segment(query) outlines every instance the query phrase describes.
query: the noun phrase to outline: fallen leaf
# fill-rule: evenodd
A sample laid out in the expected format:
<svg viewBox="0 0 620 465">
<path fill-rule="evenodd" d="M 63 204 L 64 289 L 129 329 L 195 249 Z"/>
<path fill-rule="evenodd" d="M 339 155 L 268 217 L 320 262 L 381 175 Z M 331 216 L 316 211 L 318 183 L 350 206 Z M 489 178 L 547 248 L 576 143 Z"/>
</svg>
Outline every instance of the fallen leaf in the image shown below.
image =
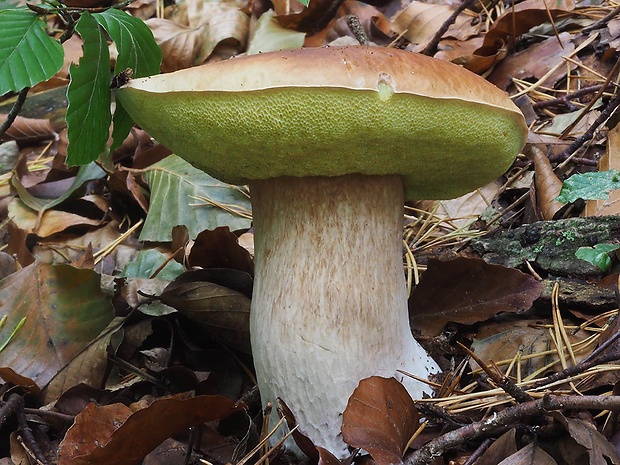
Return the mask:
<svg viewBox="0 0 620 465">
<path fill-rule="evenodd" d="M 540 79 L 558 65 L 562 64 L 542 82 L 545 87 L 553 87 L 559 81 L 566 78 L 567 69 L 573 71 L 578 65 L 567 61 L 564 57 L 571 57 L 575 47 L 572 34 L 563 32 L 558 35 L 550 37 L 519 52 L 508 56 L 495 67 L 487 79 L 505 91 L 513 82 L 513 78 L 527 80 L 531 78 Z"/>
<path fill-rule="evenodd" d="M 191 237 L 195 238 L 203 230 L 216 228 L 220 226 L 227 226 L 233 231 L 250 228 L 250 204 L 249 199 L 243 188 L 224 183 L 195 168 L 177 156 L 172 155 L 145 169 L 145 174 L 152 193 L 148 215 L 140 235 L 140 241 L 169 242 L 172 238 L 172 229 L 178 225 L 186 225 Z M 168 194 L 175 191 L 175 195 Z"/>
<path fill-rule="evenodd" d="M 35 119 L 18 116 L 2 137 L 2 140 L 15 140 L 22 144 L 34 144 L 40 141 L 55 139 L 56 133 L 52 127 L 49 119 Z M 0 114 L 0 124 L 6 120 L 7 114 Z"/>
<path fill-rule="evenodd" d="M 51 379 L 94 340 L 113 318 L 112 304 L 100 289 L 100 276 L 93 271 L 75 268 L 65 265 L 54 266 L 35 263 L 11 275 L 0 282 L 0 315 L 7 315 L 7 324 L 0 334 L 0 343 L 8 342 L 12 330 L 25 318 L 24 324 L 0 353 L 0 366 L 9 367 L 22 376 L 29 377 L 41 387 L 46 386 Z"/>
<path fill-rule="evenodd" d="M 533 302 L 542 292 L 543 286 L 532 277 L 517 270 L 497 265 L 491 265 L 480 259 L 457 258 L 446 262 L 430 260 L 426 271 L 409 299 L 410 318 L 413 330 L 421 332 L 424 336 L 433 337 L 441 333 L 446 323 L 451 322 L 470 324 L 486 320 L 501 312 L 517 313 L 530 308 Z"/>
<path fill-rule="evenodd" d="M 511 456 L 501 461 L 498 465 L 557 465 L 557 462 L 541 448 L 533 443 L 530 443 Z"/>
<path fill-rule="evenodd" d="M 444 23 L 456 10 L 456 6 L 441 4 L 427 3 L 419 1 L 412 1 L 392 22 L 392 29 L 398 34 L 403 36 L 413 44 L 420 45 L 414 49 L 419 52 L 432 39 Z M 464 40 L 476 35 L 479 30 L 471 25 L 472 21 L 470 17 L 460 14 L 444 35 L 444 37 L 449 37 Z"/>
<path fill-rule="evenodd" d="M 525 320 L 503 322 L 493 321 L 481 324 L 472 343 L 471 348 L 479 358 L 487 362 L 493 362 L 502 368 L 515 359 L 516 354 L 521 354 L 522 358 L 518 368 L 523 378 L 542 369 L 561 371 L 560 361 L 557 353 L 548 353 L 550 347 L 555 347 L 548 328 L 539 326 L 543 324 L 552 325 L 552 320 L 537 320 L 523 319 Z M 575 334 L 571 333 L 567 334 L 572 344 L 579 344 L 591 334 L 582 330 Z M 576 361 L 579 362 L 586 354 L 576 353 Z M 473 370 L 479 368 L 473 360 L 470 364 Z M 574 321 L 566 321 L 565 325 L 574 324 Z"/>
<path fill-rule="evenodd" d="M 312 0 L 307 7 L 305 7 L 299 11 L 295 10 L 284 14 L 280 13 L 281 8 L 276 8 L 276 20 L 285 27 L 291 29 L 304 32 L 311 34 L 318 32 L 327 26 L 331 20 L 333 20 L 344 0 Z M 287 0 L 284 0 L 286 4 L 291 3 Z"/>
<path fill-rule="evenodd" d="M 240 351 L 251 354 L 249 331 L 250 299 L 241 293 L 225 287 L 206 281 L 187 281 L 188 277 L 183 275 L 166 287 L 160 297 L 161 302 L 176 309 L 181 314 L 203 327 L 214 339 Z"/>
<path fill-rule="evenodd" d="M 562 182 L 555 173 L 547 156 L 537 146 L 531 146 L 527 156 L 533 160 L 535 169 L 535 184 L 536 208 L 538 213 L 539 219 L 546 220 L 554 219 L 561 210 L 565 209 L 566 205 L 558 201 L 557 198 L 562 188 Z"/>
<path fill-rule="evenodd" d="M 234 405 L 233 401 L 222 396 L 197 396 L 188 398 L 159 398 L 148 407 L 140 408 L 139 404 L 134 404 L 131 408 L 121 404 L 113 404 L 105 406 L 98 406 L 91 403 L 80 413 L 60 444 L 58 460 L 58 465 L 90 465 L 97 464 L 136 465 L 152 450 L 167 438 L 182 433 L 191 427 L 205 422 L 224 418 L 240 408 Z"/>
<path fill-rule="evenodd" d="M 548 8 L 544 0 L 526 0 L 511 7 L 495 21 L 485 36 L 482 46 L 471 55 L 462 57 L 454 62 L 461 64 L 472 71 L 480 74 L 505 57 L 507 53 L 507 45 L 512 38 L 527 32 L 535 26 L 548 22 L 550 16 L 554 19 L 572 14 L 574 7 L 573 0 L 559 1 L 552 8 Z"/>
<path fill-rule="evenodd" d="M 501 436 L 491 444 L 487 450 L 476 460 L 475 465 L 495 465 L 517 452 L 516 437 L 516 431 L 514 427 Z"/>
<path fill-rule="evenodd" d="M 237 49 L 241 49 L 245 44 L 249 27 L 249 17 L 234 4 L 222 2 L 207 2 L 200 0 L 186 0 L 170 19 L 151 18 L 145 22 L 151 29 L 156 41 L 162 50 L 162 72 L 169 72 L 202 64 L 209 58 L 217 46 L 223 42 L 234 42 Z"/>
<path fill-rule="evenodd" d="M 388 465 L 402 463 L 402 459 L 407 443 L 418 427 L 420 417 L 409 394 L 402 384 L 393 378 L 385 378 L 374 376 L 361 381 L 350 397 L 346 408 L 343 414 L 342 435 L 345 442 L 352 447 L 364 449 L 368 452 L 378 465 Z"/>
<path fill-rule="evenodd" d="M 620 464 L 620 457 L 618 453 L 611 443 L 599 432 L 591 425 L 579 419 L 568 418 L 559 412 L 554 412 L 553 417 L 561 423 L 566 429 L 572 438 L 580 445 L 586 449 L 589 457 L 589 465 L 606 465 L 611 462 L 615 465 Z"/>
<path fill-rule="evenodd" d="M 236 235 L 231 232 L 228 227 L 219 227 L 213 230 L 206 230 L 202 232 L 197 236 L 189 254 L 188 260 L 191 267 L 212 268 L 226 268 L 238 270 L 253 275 L 253 261 L 248 251 L 240 245 Z"/>
</svg>

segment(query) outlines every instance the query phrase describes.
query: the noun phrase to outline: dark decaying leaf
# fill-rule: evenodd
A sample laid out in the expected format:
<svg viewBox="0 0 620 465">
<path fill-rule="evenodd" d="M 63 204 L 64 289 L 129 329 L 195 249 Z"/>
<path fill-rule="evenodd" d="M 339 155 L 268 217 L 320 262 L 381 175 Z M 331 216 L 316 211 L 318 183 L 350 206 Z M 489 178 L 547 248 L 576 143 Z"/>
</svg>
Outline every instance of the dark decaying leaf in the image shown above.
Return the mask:
<svg viewBox="0 0 620 465">
<path fill-rule="evenodd" d="M 487 450 L 475 461 L 476 465 L 495 465 L 517 452 L 516 437 L 516 429 L 512 428 L 501 436 L 491 444 Z"/>
<path fill-rule="evenodd" d="M 139 410 L 120 404 L 101 406 L 90 404 L 77 416 L 74 423 L 67 433 L 59 448 L 58 465 L 114 464 L 119 465 L 137 465 L 150 451 L 167 438 L 184 432 L 189 428 L 205 422 L 224 418 L 240 408 L 235 406 L 232 400 L 222 396 L 197 396 L 189 398 L 160 398 L 147 407 Z"/>
<path fill-rule="evenodd" d="M 580 419 L 568 418 L 559 412 L 554 412 L 552 416 L 563 425 L 573 439 L 580 445 L 585 448 L 589 457 L 588 463 L 591 465 L 606 465 L 610 463 L 616 465 L 620 464 L 620 458 L 614 446 L 599 432 L 591 425 Z"/>
<path fill-rule="evenodd" d="M 166 287 L 160 297 L 161 302 L 174 308 L 180 313 L 200 325 L 216 340 L 245 353 L 250 353 L 249 326 L 250 299 L 240 292 L 206 281 L 194 281 L 186 282 L 182 279 L 176 280 Z"/>
<path fill-rule="evenodd" d="M 277 21 L 285 27 L 291 29 L 304 32 L 315 33 L 324 28 L 335 16 L 338 10 L 344 1 L 342 0 L 312 0 L 310 4 L 301 11 L 296 13 L 282 15 L 276 16 Z"/>
<path fill-rule="evenodd" d="M 419 284 L 413 292 L 409 301 L 409 309 L 413 328 L 428 337 L 434 337 L 441 332 L 446 323 L 451 322 L 470 324 L 486 320 L 501 312 L 516 313 L 530 308 L 534 300 L 540 296 L 544 286 L 532 277 L 517 270 L 497 265 L 491 265 L 480 259 L 457 258 L 446 262 L 434 260 L 429 261 L 427 270 L 423 275 Z"/>
<path fill-rule="evenodd" d="M 362 380 L 354 391 L 343 414 L 342 434 L 344 441 L 352 447 L 364 449 L 369 453 L 378 465 L 387 465 L 401 463 L 404 450 L 409 440 L 418 427 L 419 421 L 419 415 L 410 396 L 402 384 L 393 378 L 385 378 L 375 376 Z"/>
<path fill-rule="evenodd" d="M 197 237 L 189 255 L 188 261 L 192 267 L 213 268 L 225 268 L 238 270 L 253 275 L 253 261 L 248 251 L 240 245 L 236 235 L 232 233 L 228 227 L 219 227 L 213 230 L 206 230 L 201 232 Z"/>
<path fill-rule="evenodd" d="M 296 444 L 305 455 L 310 458 L 312 462 L 323 461 L 327 465 L 331 465 L 340 464 L 339 460 L 328 451 L 315 445 L 308 437 L 301 433 L 298 429 L 294 431 L 292 430 L 297 424 L 296 418 L 286 403 L 282 399 L 278 399 L 279 405 L 288 427 L 292 432 L 291 436 L 292 436 Z M 336 459 L 336 463 L 332 461 Z"/>
<path fill-rule="evenodd" d="M 316 447 L 317 452 L 318 450 L 319 457 L 318 461 L 318 465 L 342 465 L 342 462 L 331 453 L 327 450 L 321 447 Z"/>
<path fill-rule="evenodd" d="M 532 443 L 531 443 L 526 446 L 514 454 L 499 463 L 498 465 L 557 465 L 557 462 L 541 448 Z"/>
</svg>

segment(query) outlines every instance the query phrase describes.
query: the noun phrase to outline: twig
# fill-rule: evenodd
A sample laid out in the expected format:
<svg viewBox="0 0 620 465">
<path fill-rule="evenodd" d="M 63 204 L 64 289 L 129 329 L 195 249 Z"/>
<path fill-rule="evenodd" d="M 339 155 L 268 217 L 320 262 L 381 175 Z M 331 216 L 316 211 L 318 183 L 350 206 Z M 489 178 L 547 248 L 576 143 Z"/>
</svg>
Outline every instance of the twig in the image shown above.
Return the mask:
<svg viewBox="0 0 620 465">
<path fill-rule="evenodd" d="M 11 394 L 9 401 L 14 397 L 17 397 L 19 402 L 19 407 L 16 412 L 16 417 L 23 441 L 34 455 L 38 461 L 45 465 L 50 464 L 35 437 L 31 428 L 26 419 L 26 416 L 23 408 L 24 404 L 23 399 L 19 394 Z"/>
<path fill-rule="evenodd" d="M 473 465 L 476 461 L 479 458 L 483 455 L 493 442 L 491 439 L 485 439 L 478 447 L 470 456 L 464 464 L 465 465 Z"/>
<path fill-rule="evenodd" d="M 583 28 L 580 32 L 583 34 L 588 33 L 596 29 L 602 28 L 602 27 L 606 26 L 607 22 L 614 18 L 620 11 L 620 5 L 613 10 L 602 18 L 598 20 L 589 26 Z"/>
<path fill-rule="evenodd" d="M 419 449 L 406 456 L 403 460 L 404 465 L 420 465 L 429 463 L 435 458 L 440 456 L 446 451 L 475 439 L 486 438 L 494 435 L 501 429 L 521 423 L 529 417 L 545 415 L 549 411 L 557 410 L 590 409 L 620 411 L 620 396 L 559 396 L 547 394 L 543 398 L 514 406 L 495 413 L 490 417 L 444 434 L 430 441 Z"/>
<path fill-rule="evenodd" d="M 493 381 L 497 386 L 501 388 L 518 402 L 521 403 L 528 402 L 534 399 L 525 391 L 518 386 L 508 377 L 495 371 L 488 367 L 486 363 L 481 359 L 472 351 L 462 344 L 463 343 L 458 342 L 459 346 L 468 353 L 468 354 L 482 369 Z"/>
<path fill-rule="evenodd" d="M 594 85 L 585 87 L 573 92 L 565 94 L 564 96 L 542 101 L 532 104 L 533 109 L 537 110 L 558 105 L 564 105 L 570 108 L 576 107 L 569 101 L 572 99 L 581 97 L 600 90 L 604 86 L 601 84 Z M 608 88 L 616 85 L 614 83 L 610 83 L 605 87 Z"/>
<path fill-rule="evenodd" d="M 594 358 L 589 357 L 574 365 L 540 380 L 533 384 L 532 388 L 538 388 L 562 380 L 564 380 L 584 372 L 592 367 L 620 360 L 620 351 L 616 350 L 601 355 Z"/>
<path fill-rule="evenodd" d="M 421 53 L 428 56 L 434 56 L 437 51 L 438 46 L 440 41 L 443 36 L 447 31 L 451 25 L 455 22 L 457 18 L 464 10 L 468 8 L 473 4 L 475 0 L 464 0 L 459 6 L 441 26 L 435 34 L 431 40 L 422 51 Z"/>
<path fill-rule="evenodd" d="M 18 115 L 26 99 L 26 97 L 30 88 L 26 87 L 19 92 L 17 98 L 8 114 L 6 119 L 0 126 L 0 140 L 2 137 L 13 123 Z"/>
</svg>

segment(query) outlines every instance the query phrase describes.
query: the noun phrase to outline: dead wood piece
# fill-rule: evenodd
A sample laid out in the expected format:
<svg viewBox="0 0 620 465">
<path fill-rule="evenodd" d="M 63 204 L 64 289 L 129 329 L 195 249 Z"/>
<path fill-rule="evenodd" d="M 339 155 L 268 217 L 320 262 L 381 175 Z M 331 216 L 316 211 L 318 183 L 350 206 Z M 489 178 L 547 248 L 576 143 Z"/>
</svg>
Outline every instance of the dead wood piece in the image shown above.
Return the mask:
<svg viewBox="0 0 620 465">
<path fill-rule="evenodd" d="M 612 243 L 620 239 L 620 216 L 605 216 L 601 217 L 575 218 L 550 221 L 542 221 L 523 226 L 494 235 L 472 240 L 472 247 L 486 262 L 522 269 L 527 261 L 540 273 L 548 273 L 555 276 L 588 277 L 600 276 L 603 271 L 588 262 L 576 258 L 575 253 L 579 247 L 589 247 L 601 243 Z"/>
</svg>

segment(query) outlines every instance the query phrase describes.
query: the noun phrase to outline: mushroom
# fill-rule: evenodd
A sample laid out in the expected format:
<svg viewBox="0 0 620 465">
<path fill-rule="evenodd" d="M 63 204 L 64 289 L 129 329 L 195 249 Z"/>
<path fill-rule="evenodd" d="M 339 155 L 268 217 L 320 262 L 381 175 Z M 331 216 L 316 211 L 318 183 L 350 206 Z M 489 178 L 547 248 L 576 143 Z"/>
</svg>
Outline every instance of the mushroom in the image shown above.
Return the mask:
<svg viewBox="0 0 620 465">
<path fill-rule="evenodd" d="M 412 336 L 409 324 L 402 256 L 403 205 L 406 199 L 445 199 L 465 194 L 503 174 L 525 143 L 527 132 L 523 116 L 507 95 L 480 77 L 454 64 L 397 49 L 354 46 L 281 51 L 237 58 L 158 76 L 132 80 L 117 91 L 117 98 L 137 123 L 178 155 L 217 178 L 230 183 L 249 183 L 252 199 L 255 242 L 255 278 L 250 327 L 254 365 L 263 404 L 282 399 L 294 414 L 303 434 L 341 458 L 348 452 L 340 434 L 342 413 L 359 381 L 373 375 L 399 378 L 414 398 L 429 390 L 423 383 L 401 374 L 400 370 L 425 378 L 439 368 Z"/>
</svg>

